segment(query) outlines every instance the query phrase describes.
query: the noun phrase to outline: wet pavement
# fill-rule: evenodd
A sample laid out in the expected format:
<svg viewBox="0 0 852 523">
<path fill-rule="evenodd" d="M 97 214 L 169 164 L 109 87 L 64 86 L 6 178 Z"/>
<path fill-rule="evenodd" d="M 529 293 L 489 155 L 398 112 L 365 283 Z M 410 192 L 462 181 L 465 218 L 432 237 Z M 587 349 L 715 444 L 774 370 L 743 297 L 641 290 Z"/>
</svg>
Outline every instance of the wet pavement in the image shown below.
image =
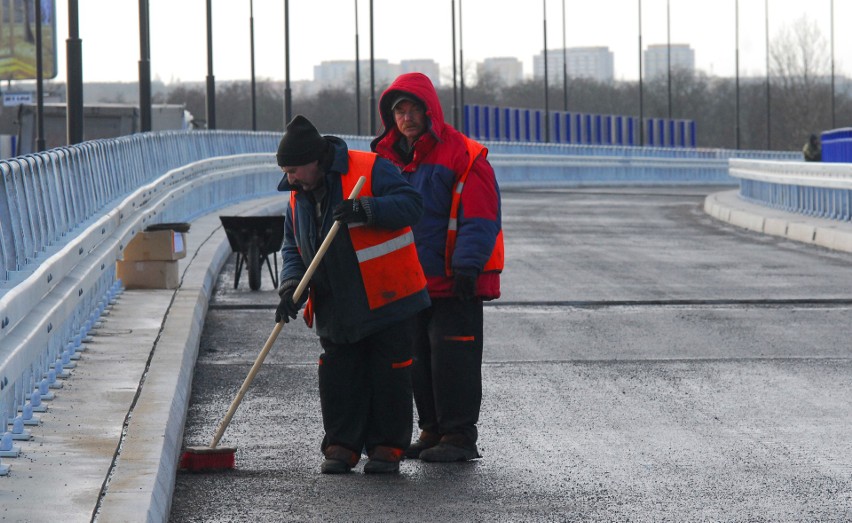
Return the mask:
<svg viewBox="0 0 852 523">
<path fill-rule="evenodd" d="M 484 458 L 469 463 L 439 464 L 404 461 L 399 476 L 365 476 L 361 464 L 344 477 L 319 474 L 322 432 L 317 385 L 318 339 L 299 321 L 286 325 L 221 442 L 238 447 L 235 471 L 177 475 L 170 521 L 849 521 L 852 517 L 852 355 L 846 326 L 852 307 L 852 255 L 741 230 L 709 217 L 701 209 L 704 197 L 720 187 L 677 188 L 505 191 L 502 198 L 507 258 L 502 298 L 486 306 L 480 451 Z M 235 290 L 233 255 L 218 277 L 201 338 L 184 438 L 186 445 L 207 444 L 270 331 L 277 298 L 265 273 L 260 291 L 249 291 L 245 276 Z"/>
</svg>

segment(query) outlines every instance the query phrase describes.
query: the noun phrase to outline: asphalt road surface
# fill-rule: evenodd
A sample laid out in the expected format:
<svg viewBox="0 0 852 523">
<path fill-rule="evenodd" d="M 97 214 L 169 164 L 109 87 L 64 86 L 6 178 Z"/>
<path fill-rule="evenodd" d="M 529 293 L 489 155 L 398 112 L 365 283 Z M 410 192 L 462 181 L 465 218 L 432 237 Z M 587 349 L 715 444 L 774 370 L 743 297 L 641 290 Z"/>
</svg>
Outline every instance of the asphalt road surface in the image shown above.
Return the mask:
<svg viewBox="0 0 852 523">
<path fill-rule="evenodd" d="M 714 187 L 663 188 L 503 191 L 503 214 L 507 259 L 501 300 L 487 304 L 485 313 L 484 394 L 480 426 L 480 461 L 437 465 L 405 460 L 396 476 L 365 476 L 362 462 L 350 475 L 320 475 L 322 432 L 317 384 L 318 339 L 299 321 L 286 326 L 221 442 L 238 448 L 235 471 L 203 474 L 178 473 L 170 521 L 852 521 L 852 364 L 848 325 L 852 308 L 852 256 L 740 230 L 704 215 L 700 205 Z M 245 273 L 235 290 L 233 258 L 221 273 L 202 337 L 184 443 L 206 445 L 272 328 L 277 297 L 266 274 L 260 291 L 249 291 Z"/>
</svg>

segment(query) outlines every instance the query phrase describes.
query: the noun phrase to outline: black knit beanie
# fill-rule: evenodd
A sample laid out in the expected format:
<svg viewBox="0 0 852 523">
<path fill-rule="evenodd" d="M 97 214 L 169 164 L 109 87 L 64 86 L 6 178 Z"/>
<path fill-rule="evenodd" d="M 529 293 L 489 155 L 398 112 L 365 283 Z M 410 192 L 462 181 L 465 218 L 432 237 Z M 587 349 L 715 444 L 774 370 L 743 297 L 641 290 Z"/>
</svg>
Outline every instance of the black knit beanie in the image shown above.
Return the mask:
<svg viewBox="0 0 852 523">
<path fill-rule="evenodd" d="M 279 166 L 301 166 L 322 159 L 327 149 L 327 142 L 308 119 L 301 115 L 297 115 L 286 127 L 286 131 L 279 144 L 277 155 L 277 162 Z"/>
</svg>

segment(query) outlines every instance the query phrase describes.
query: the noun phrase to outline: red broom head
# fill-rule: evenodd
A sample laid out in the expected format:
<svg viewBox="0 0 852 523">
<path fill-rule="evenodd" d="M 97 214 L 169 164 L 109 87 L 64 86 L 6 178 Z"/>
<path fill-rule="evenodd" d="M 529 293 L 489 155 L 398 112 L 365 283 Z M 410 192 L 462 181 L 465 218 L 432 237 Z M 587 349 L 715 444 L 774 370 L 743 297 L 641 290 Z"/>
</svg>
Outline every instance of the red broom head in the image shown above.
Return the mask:
<svg viewBox="0 0 852 523">
<path fill-rule="evenodd" d="M 229 470 L 235 468 L 235 455 L 236 449 L 232 447 L 219 447 L 215 448 L 205 447 L 190 447 L 182 454 L 179 466 L 180 470 L 191 472 L 212 472 L 222 470 Z"/>
</svg>

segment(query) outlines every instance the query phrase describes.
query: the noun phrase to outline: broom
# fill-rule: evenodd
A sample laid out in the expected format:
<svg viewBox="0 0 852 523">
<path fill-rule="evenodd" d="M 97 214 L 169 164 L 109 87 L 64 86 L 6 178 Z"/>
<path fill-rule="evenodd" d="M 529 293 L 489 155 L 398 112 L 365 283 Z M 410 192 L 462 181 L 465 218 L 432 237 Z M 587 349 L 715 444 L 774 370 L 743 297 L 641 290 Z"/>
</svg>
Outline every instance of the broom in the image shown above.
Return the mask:
<svg viewBox="0 0 852 523">
<path fill-rule="evenodd" d="M 234 468 L 236 447 L 217 447 L 219 442 L 249 387 L 278 336 L 284 324 L 284 321 L 277 323 L 260 352 L 226 414 L 220 423 L 209 447 L 187 447 L 180 459 L 179 468 L 191 472 L 225 470 Z M 293 301 L 298 302 L 325 253 L 329 247 L 339 228 L 341 222 L 335 221 L 329 231 L 293 294 Z M 367 178 L 360 177 L 348 198 L 353 199 L 357 198 Z"/>
</svg>

